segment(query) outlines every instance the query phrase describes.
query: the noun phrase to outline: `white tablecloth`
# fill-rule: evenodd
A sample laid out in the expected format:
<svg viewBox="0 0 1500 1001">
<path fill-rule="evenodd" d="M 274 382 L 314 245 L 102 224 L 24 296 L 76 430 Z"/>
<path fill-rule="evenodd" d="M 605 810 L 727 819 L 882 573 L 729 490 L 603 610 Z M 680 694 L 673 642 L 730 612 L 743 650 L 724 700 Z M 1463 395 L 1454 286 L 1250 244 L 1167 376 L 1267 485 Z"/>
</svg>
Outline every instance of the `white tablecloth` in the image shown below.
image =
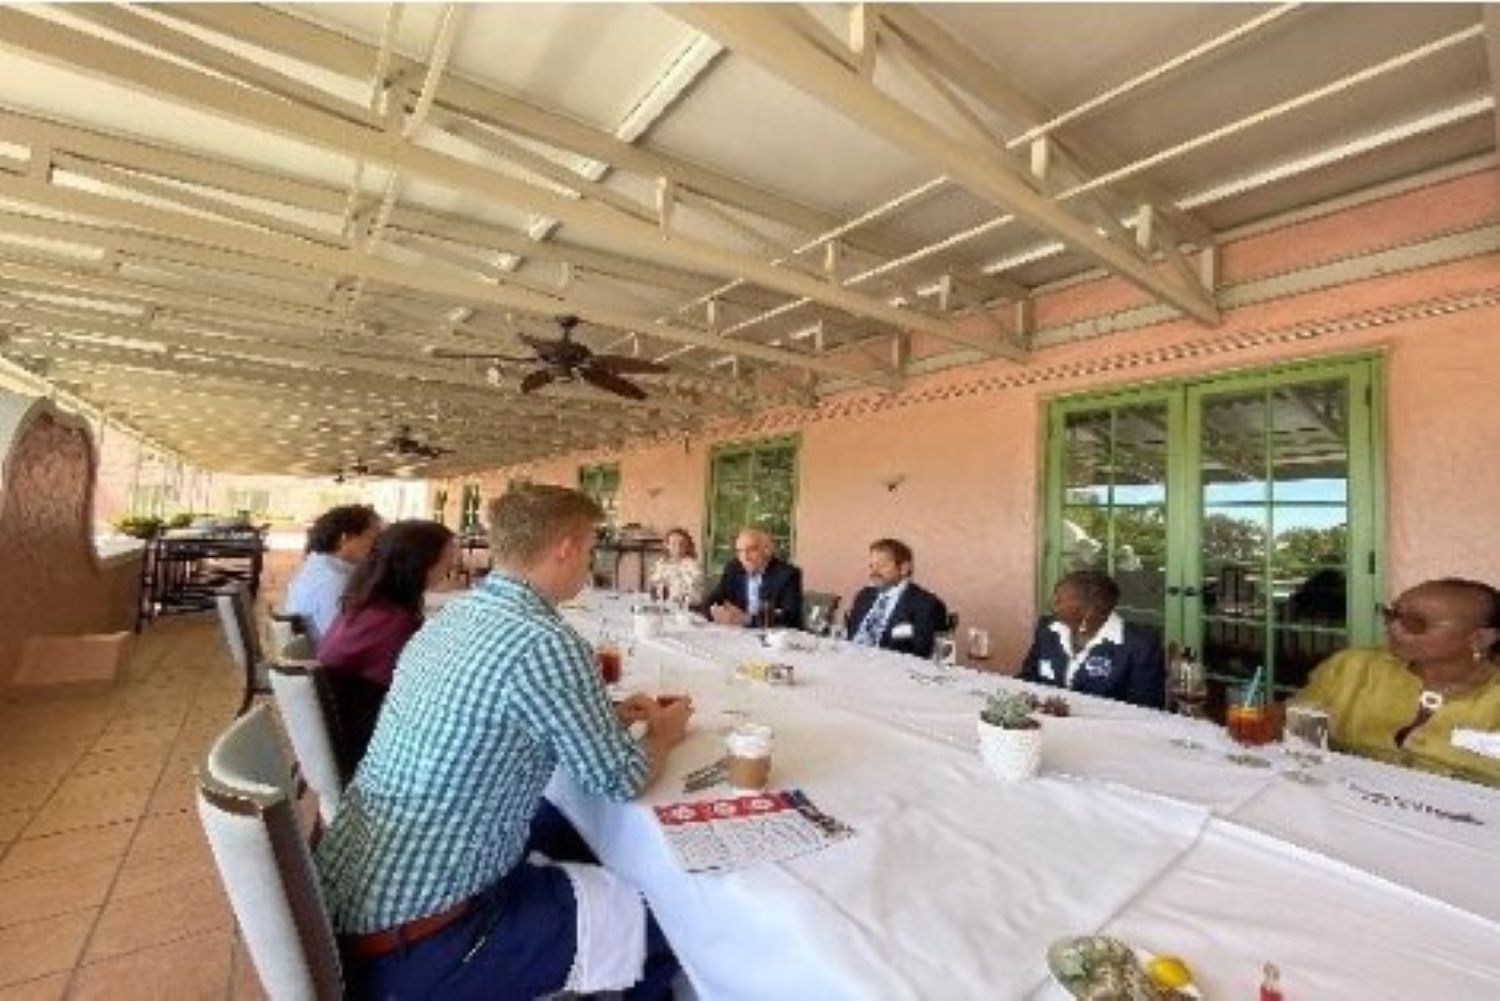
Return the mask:
<svg viewBox="0 0 1500 1001">
<path fill-rule="evenodd" d="M 857 837 L 810 856 L 732 873 L 688 875 L 676 866 L 648 808 L 585 797 L 562 775 L 550 793 L 609 865 L 642 888 L 702 998 L 979 998 L 1062 997 L 1045 971 L 1045 947 L 1059 936 L 1103 932 L 1189 959 L 1210 997 L 1252 997 L 1264 960 L 1283 967 L 1290 998 L 1500 998 L 1500 893 L 1492 889 L 1500 853 L 1500 794 L 1342 757 L 1320 767 L 1324 785 L 1302 786 L 1281 775 L 1292 764 L 1269 750 L 1270 769 L 1231 764 L 1216 727 L 1071 694 L 1072 718 L 1045 721 L 1043 777 L 1014 787 L 992 781 L 975 754 L 974 721 L 985 693 L 1016 682 L 843 644 L 835 651 L 771 653 L 745 631 L 702 626 L 630 644 L 625 687 L 689 691 L 697 703 L 694 731 L 647 797 L 648 804 L 724 795 L 725 789 L 684 796 L 680 776 L 718 757 L 730 708 L 776 728 L 773 785 L 803 788 L 820 807 L 857 828 Z M 732 667 L 750 658 L 794 663 L 798 684 L 790 689 L 730 683 Z M 1366 800 L 1342 780 L 1370 789 L 1477 815 L 1485 824 L 1468 825 Z M 588 636 L 606 621 L 617 636 L 629 631 L 620 602 L 568 613 Z"/>
</svg>

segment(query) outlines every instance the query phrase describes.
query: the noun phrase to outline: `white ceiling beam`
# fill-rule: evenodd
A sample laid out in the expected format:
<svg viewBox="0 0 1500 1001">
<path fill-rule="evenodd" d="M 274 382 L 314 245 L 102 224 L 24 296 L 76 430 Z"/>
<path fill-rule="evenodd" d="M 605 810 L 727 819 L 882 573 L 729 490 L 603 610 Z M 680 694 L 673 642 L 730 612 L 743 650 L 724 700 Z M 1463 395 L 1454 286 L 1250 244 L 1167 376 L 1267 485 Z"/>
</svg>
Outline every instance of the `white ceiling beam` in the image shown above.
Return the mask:
<svg viewBox="0 0 1500 1001">
<path fill-rule="evenodd" d="M 91 160 L 107 166 L 244 196 L 269 203 L 337 217 L 346 196 L 333 187 L 165 147 L 56 122 L 0 107 L 0 138 L 20 144 L 45 147 L 73 154 L 69 161 Z M 593 272 L 616 275 L 627 280 L 682 292 L 704 288 L 702 278 L 626 257 L 577 247 L 534 248 L 524 236 L 499 226 L 430 210 L 398 206 L 392 213 L 392 227 L 419 236 L 446 236 L 467 245 L 511 253 L 527 252 L 532 256 Z"/>
<path fill-rule="evenodd" d="M 633 145 L 705 74 L 722 52 L 722 46 L 712 39 L 699 35 L 692 39 L 669 60 L 666 67 L 647 88 L 643 95 L 624 116 L 614 131 L 614 138 Z M 604 161 L 581 157 L 577 172 L 591 182 L 602 182 L 611 170 L 611 165 Z M 551 219 L 536 219 L 528 234 L 539 243 L 549 239 L 558 231 L 559 223 Z M 512 266 L 518 266 L 521 261 L 517 258 Z"/>
<path fill-rule="evenodd" d="M 650 225 L 599 206 L 577 201 L 425 148 L 408 145 L 320 112 L 235 86 L 213 76 L 11 9 L 0 8 L 0 42 L 38 56 L 172 101 L 236 119 L 352 157 L 358 157 L 459 190 L 491 198 L 555 218 L 589 232 L 616 239 L 661 262 L 723 277 L 744 277 L 787 294 L 806 297 L 865 318 L 913 330 L 993 354 L 996 346 L 985 338 L 973 338 L 950 323 L 889 306 L 884 303 L 678 233 L 664 236 Z"/>
<path fill-rule="evenodd" d="M 121 5 L 101 3 L 70 5 L 67 13 L 128 37 L 134 38 L 158 50 L 189 59 L 217 72 L 249 83 L 271 94 L 369 128 L 383 128 L 384 121 L 368 109 L 225 49 L 209 45 Z"/>
<path fill-rule="evenodd" d="M 173 352 L 184 352 L 238 362 L 246 360 L 265 365 L 284 365 L 307 371 L 360 375 L 394 380 L 442 394 L 447 399 L 474 402 L 504 401 L 507 411 L 522 417 L 555 412 L 555 406 L 564 403 L 611 410 L 610 422 L 632 421 L 632 412 L 660 417 L 675 414 L 707 415 L 723 413 L 723 409 L 659 396 L 642 402 L 566 386 L 552 386 L 545 394 L 531 395 L 501 392 L 463 366 L 380 349 L 367 339 L 334 343 L 286 334 L 248 334 L 220 329 L 208 333 L 191 324 L 126 322 L 109 314 L 36 305 L 0 308 L 0 322 L 31 327 L 41 332 L 62 335 L 72 332 L 156 345 Z"/>
<path fill-rule="evenodd" d="M 1485 48 L 1488 67 L 1491 95 L 1495 101 L 1495 124 L 1496 148 L 1500 148 L 1500 4 L 1487 3 L 1482 5 L 1482 15 L 1485 33 Z"/>
<path fill-rule="evenodd" d="M 843 64 L 806 43 L 772 8 L 737 4 L 682 4 L 663 7 L 666 11 L 711 34 L 725 44 L 876 133 L 922 157 L 970 191 L 1011 212 L 1033 229 L 1059 237 L 1089 258 L 1150 294 L 1208 325 L 1219 321 L 1218 309 L 1201 287 L 1188 287 L 1177 276 L 1161 274 L 1132 248 L 1111 243 L 1047 198 L 1034 192 L 1012 172 L 995 167 L 987 155 L 932 126 L 927 120 L 874 88 Z"/>
<path fill-rule="evenodd" d="M 449 76 L 439 87 L 436 105 L 596 162 L 646 178 L 671 177 L 680 187 L 813 234 L 839 226 L 839 220 L 786 197 L 682 159 L 634 143 L 660 102 L 676 101 L 675 81 L 652 93 L 638 105 L 638 114 L 628 115 L 615 135 L 462 78 Z M 375 47 L 331 29 L 261 5 L 235 4 L 171 3 L 146 5 L 153 10 L 328 70 L 363 79 L 378 56 Z M 982 275 L 959 259 L 946 262 L 959 280 L 995 297 L 1015 298 L 1014 285 L 998 277 Z M 693 78 L 697 64 L 711 64 L 722 46 L 707 36 L 684 50 L 681 73 L 682 88 Z M 905 251 L 872 232 L 859 239 L 859 248 L 881 258 L 900 256 Z M 419 75 L 421 65 L 397 54 L 391 58 L 393 70 Z"/>
<path fill-rule="evenodd" d="M 1010 119 L 1025 124 L 1040 124 L 1054 117 L 1053 110 L 1030 95 L 935 22 L 915 4 L 894 4 L 880 8 L 890 34 L 899 35 L 914 51 L 967 92 Z M 1214 242 L 1211 230 L 1187 212 L 1177 209 L 1170 195 L 1145 179 L 1138 179 L 1122 189 L 1130 201 L 1150 201 L 1164 211 L 1173 230 L 1200 246 Z M 1065 136 L 1050 136 L 1060 155 L 1083 178 L 1104 172 L 1104 164 L 1119 160 L 1105 155 L 1088 136 L 1075 131 Z M 1012 148 L 1028 145 L 1012 138 L 1006 145 Z"/>
<path fill-rule="evenodd" d="M 441 82 L 436 104 L 539 141 L 646 177 L 669 176 L 685 187 L 810 232 L 826 228 L 829 219 L 815 210 L 733 178 L 641 146 L 530 103 L 454 76 Z M 375 47 L 318 24 L 263 6 L 250 4 L 176 3 L 146 5 L 166 17 L 177 18 L 347 76 L 364 79 L 375 60 Z M 421 66 L 398 53 L 391 58 L 392 69 L 420 74 Z"/>
<path fill-rule="evenodd" d="M 325 247 L 135 203 L 125 202 L 83 191 L 64 189 L 31 180 L 0 175 L 0 196 L 28 202 L 59 211 L 106 219 L 237 254 L 256 254 L 287 265 L 308 267 L 333 275 L 351 275 L 460 302 L 516 309 L 547 317 L 571 313 L 592 322 L 701 347 L 721 349 L 724 345 L 711 335 L 678 325 L 660 324 L 630 314 L 516 288 L 447 275 L 431 269 L 416 269 L 379 257 Z M 879 373 L 853 373 L 832 362 L 756 344 L 737 342 L 734 351 L 765 362 L 822 370 L 824 374 L 854 378 L 886 388 L 895 388 L 898 379 Z M 0 23 L 7 13 L 0 9 Z"/>
<path fill-rule="evenodd" d="M 432 386 L 414 381 L 398 383 L 355 375 L 333 381 L 317 370 L 284 367 L 258 360 L 185 358 L 175 351 L 158 351 L 40 331 L 26 338 L 0 336 L 0 352 L 15 356 L 47 358 L 62 366 L 95 366 L 140 369 L 181 381 L 187 375 L 194 381 L 213 378 L 256 387 L 267 401 L 289 393 L 305 397 L 310 391 L 331 402 L 347 395 L 364 401 L 365 410 L 360 419 L 377 420 L 367 411 L 386 409 L 400 415 L 400 422 L 416 422 L 422 409 L 440 401 L 446 406 L 458 404 L 476 408 L 491 420 L 505 420 L 505 430 L 522 436 L 529 425 L 562 423 L 579 432 L 579 440 L 590 440 L 608 432 L 643 433 L 657 426 L 678 423 L 669 417 L 642 423 L 578 410 L 517 412 L 512 398 L 493 395 L 487 397 L 461 393 L 432 396 Z M 204 421 L 215 419 L 205 411 Z"/>
</svg>

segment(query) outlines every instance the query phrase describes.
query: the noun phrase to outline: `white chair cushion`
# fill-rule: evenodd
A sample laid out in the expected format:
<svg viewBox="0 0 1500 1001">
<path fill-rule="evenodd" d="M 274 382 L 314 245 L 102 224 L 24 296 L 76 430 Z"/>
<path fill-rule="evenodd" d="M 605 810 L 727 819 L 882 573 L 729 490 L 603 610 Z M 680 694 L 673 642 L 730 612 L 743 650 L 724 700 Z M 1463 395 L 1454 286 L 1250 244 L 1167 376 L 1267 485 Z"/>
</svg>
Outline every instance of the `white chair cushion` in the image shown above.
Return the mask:
<svg viewBox="0 0 1500 1001">
<path fill-rule="evenodd" d="M 281 752 L 275 721 L 268 707 L 260 706 L 240 718 L 215 743 L 199 770 L 199 814 L 228 895 L 263 987 L 271 998 L 314 1001 L 341 996 L 337 949 L 309 852 L 290 799 L 291 771 Z"/>
<path fill-rule="evenodd" d="M 274 663 L 270 669 L 270 682 L 280 714 L 305 779 L 317 796 L 320 815 L 325 826 L 331 824 L 338 808 L 343 789 L 332 733 L 319 692 L 315 672 L 321 670 L 317 664 Z"/>
</svg>

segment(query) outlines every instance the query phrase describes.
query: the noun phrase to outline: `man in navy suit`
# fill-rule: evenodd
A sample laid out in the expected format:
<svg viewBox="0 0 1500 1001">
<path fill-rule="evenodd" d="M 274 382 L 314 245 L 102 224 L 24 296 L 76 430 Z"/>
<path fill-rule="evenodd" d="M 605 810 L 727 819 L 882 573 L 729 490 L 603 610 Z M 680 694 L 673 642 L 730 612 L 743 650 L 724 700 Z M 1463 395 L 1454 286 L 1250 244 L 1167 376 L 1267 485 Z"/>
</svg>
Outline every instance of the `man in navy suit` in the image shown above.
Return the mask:
<svg viewBox="0 0 1500 1001">
<path fill-rule="evenodd" d="M 770 537 L 761 529 L 745 528 L 738 534 L 735 547 L 736 557 L 727 564 L 718 583 L 705 600 L 704 607 L 709 617 L 719 624 L 750 626 L 775 626 L 801 629 L 803 617 L 803 597 L 802 574 L 799 568 L 776 557 Z"/>
<path fill-rule="evenodd" d="M 1034 639 L 1020 672 L 1021 679 L 1157 709 L 1164 706 L 1166 678 L 1165 661 L 1160 637 L 1151 629 L 1126 622 L 1114 611 L 1119 599 L 1119 587 L 1109 575 L 1095 571 L 1077 571 L 1061 578 L 1052 595 L 1052 616 L 1039 620 Z"/>
<path fill-rule="evenodd" d="M 884 648 L 926 658 L 932 656 L 935 634 L 947 628 L 948 613 L 945 604 L 933 594 L 912 582 L 913 552 L 907 545 L 896 539 L 881 539 L 871 544 L 868 565 L 870 584 L 855 596 L 847 622 L 847 636 L 856 643 Z"/>
</svg>

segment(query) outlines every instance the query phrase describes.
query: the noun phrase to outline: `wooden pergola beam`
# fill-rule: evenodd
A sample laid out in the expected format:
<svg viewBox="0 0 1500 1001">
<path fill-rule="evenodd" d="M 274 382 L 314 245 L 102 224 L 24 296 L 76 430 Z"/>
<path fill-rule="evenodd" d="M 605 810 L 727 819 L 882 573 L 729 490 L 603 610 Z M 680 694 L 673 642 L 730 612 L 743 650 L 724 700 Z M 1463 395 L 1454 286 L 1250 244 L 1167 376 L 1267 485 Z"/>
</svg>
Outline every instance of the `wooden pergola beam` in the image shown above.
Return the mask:
<svg viewBox="0 0 1500 1001">
<path fill-rule="evenodd" d="M 894 307 L 884 302 L 678 232 L 664 234 L 648 223 L 587 201 L 576 200 L 351 122 L 323 111 L 227 82 L 222 78 L 13 9 L 0 8 L 0 42 L 53 62 L 187 106 L 194 107 L 342 154 L 468 193 L 496 200 L 620 242 L 647 258 L 700 273 L 747 280 L 792 296 L 804 297 L 874 321 L 917 331 L 993 355 L 1010 353 L 1004 345 L 970 335 L 948 322 Z M 186 35 L 176 46 L 177 52 L 213 47 Z"/>
<path fill-rule="evenodd" d="M 906 148 L 973 193 L 1010 212 L 1031 228 L 1061 240 L 1082 254 L 1150 294 L 1211 326 L 1220 320 L 1217 307 L 1201 287 L 1188 287 L 1177 275 L 1160 273 L 1134 248 L 1109 241 L 1045 196 L 1034 191 L 1016 172 L 995 167 L 981 149 L 951 137 L 918 114 L 881 92 L 847 65 L 807 40 L 773 7 L 742 4 L 673 4 L 662 8 L 704 32 L 875 133 Z"/>
</svg>

